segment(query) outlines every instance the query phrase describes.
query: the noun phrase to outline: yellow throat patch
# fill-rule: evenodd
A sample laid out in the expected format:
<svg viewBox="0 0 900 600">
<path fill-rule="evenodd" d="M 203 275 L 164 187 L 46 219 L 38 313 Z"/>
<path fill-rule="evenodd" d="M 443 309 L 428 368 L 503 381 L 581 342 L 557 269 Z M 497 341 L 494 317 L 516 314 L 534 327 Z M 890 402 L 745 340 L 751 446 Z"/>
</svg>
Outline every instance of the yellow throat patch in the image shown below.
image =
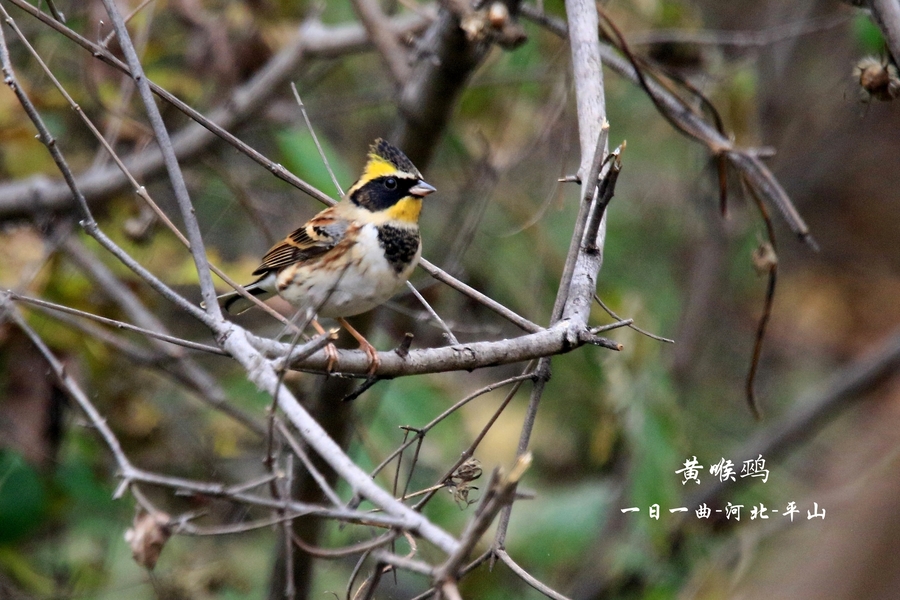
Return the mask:
<svg viewBox="0 0 900 600">
<path fill-rule="evenodd" d="M 418 222 L 418 220 L 422 206 L 422 199 L 408 196 L 402 199 L 385 211 L 386 215 L 389 219 L 413 224 Z"/>
</svg>

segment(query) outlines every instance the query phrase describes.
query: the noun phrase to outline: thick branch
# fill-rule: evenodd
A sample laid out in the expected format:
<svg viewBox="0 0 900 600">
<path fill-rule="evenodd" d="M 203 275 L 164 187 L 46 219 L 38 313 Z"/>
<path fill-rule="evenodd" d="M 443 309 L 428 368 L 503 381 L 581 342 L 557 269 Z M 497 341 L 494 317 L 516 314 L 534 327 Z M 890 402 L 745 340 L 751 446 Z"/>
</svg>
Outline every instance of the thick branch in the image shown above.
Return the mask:
<svg viewBox="0 0 900 600">
<path fill-rule="evenodd" d="M 460 26 L 459 18 L 445 4 L 439 11 L 438 16 L 417 44 L 419 57 L 401 94 L 399 104 L 401 123 L 395 138 L 414 163 L 424 168 L 429 162 L 437 143 L 437 138 L 444 129 L 464 85 L 490 48 L 489 44 L 469 41 Z"/>
<path fill-rule="evenodd" d="M 309 445 L 349 484 L 352 490 L 371 501 L 389 515 L 402 519 L 406 529 L 419 535 L 449 555 L 459 549 L 459 542 L 446 532 L 432 523 L 427 518 L 398 501 L 388 492 L 375 483 L 367 474 L 359 468 L 327 434 L 321 426 L 280 382 L 278 374 L 270 363 L 263 358 L 250 344 L 245 331 L 223 322 L 222 345 L 247 371 L 249 379 L 262 389 L 276 397 L 280 408 Z"/>
<path fill-rule="evenodd" d="M 874 18 L 884 35 L 886 42 L 891 53 L 895 60 L 900 60 L 900 1 L 896 0 L 870 0 L 870 7 Z"/>
<path fill-rule="evenodd" d="M 374 45 L 381 55 L 395 84 L 399 87 L 407 81 L 411 70 L 407 56 L 390 26 L 390 19 L 382 12 L 377 0 L 353 0 L 353 6 Z"/>
<path fill-rule="evenodd" d="M 564 320 L 546 330 L 516 338 L 497 341 L 487 341 L 410 351 L 404 358 L 394 352 L 379 352 L 380 365 L 374 375 L 387 378 L 411 375 L 474 369 L 515 363 L 537 358 L 566 353 L 586 344 L 592 344 L 615 350 L 622 349 L 619 344 L 592 334 L 587 327 L 571 320 Z M 368 371 L 371 361 L 364 352 L 339 350 L 335 369 L 343 373 L 364 376 Z M 329 362 L 323 350 L 300 362 L 292 364 L 292 368 L 324 371 Z M 270 357 L 283 356 L 289 349 L 286 344 L 257 338 L 252 343 Z"/>
</svg>

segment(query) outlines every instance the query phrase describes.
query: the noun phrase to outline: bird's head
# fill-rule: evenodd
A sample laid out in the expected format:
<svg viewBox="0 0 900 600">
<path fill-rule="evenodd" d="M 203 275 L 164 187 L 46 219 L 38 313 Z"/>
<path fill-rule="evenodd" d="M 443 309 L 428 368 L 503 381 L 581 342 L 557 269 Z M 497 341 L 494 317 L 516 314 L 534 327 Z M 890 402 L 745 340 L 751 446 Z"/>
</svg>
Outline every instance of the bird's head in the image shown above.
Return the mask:
<svg viewBox="0 0 900 600">
<path fill-rule="evenodd" d="M 418 170 L 404 153 L 384 139 L 378 138 L 371 147 L 362 176 L 347 192 L 348 199 L 357 206 L 375 213 L 382 213 L 388 220 L 411 223 L 417 223 L 420 211 L 422 198 L 435 191 L 434 187 L 425 182 Z"/>
</svg>

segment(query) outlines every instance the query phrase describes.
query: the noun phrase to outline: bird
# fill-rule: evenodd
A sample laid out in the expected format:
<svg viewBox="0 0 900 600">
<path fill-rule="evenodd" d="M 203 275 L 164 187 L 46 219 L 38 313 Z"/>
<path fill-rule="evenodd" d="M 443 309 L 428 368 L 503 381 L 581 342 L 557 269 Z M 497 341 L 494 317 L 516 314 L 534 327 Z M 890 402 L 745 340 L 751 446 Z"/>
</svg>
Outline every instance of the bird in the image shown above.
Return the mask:
<svg viewBox="0 0 900 600">
<path fill-rule="evenodd" d="M 406 283 L 421 258 L 422 245 L 418 223 L 423 199 L 437 190 L 425 181 L 410 159 L 399 148 L 379 137 L 370 147 L 363 173 L 337 204 L 323 210 L 270 249 L 252 275 L 259 277 L 243 289 L 261 300 L 279 295 L 297 309 L 310 308 L 320 317 L 334 318 L 356 339 L 370 360 L 369 375 L 374 374 L 380 363 L 375 348 L 344 319 L 366 312 L 386 302 Z M 255 304 L 236 291 L 219 296 L 220 305 L 230 314 L 240 314 Z M 331 371 L 337 357 L 334 345 L 326 346 L 327 371 Z M 311 322 L 320 334 L 325 331 L 314 318 Z"/>
</svg>

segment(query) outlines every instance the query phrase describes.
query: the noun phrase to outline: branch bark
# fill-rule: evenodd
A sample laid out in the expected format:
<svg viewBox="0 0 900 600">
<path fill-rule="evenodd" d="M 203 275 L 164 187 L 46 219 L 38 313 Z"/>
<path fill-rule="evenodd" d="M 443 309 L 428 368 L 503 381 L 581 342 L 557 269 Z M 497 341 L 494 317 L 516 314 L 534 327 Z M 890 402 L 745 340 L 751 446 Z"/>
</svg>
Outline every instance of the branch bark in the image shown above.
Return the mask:
<svg viewBox="0 0 900 600">
<path fill-rule="evenodd" d="M 383 14 L 377 0 L 353 0 L 353 6 L 367 32 L 369 38 L 377 49 L 386 65 L 391 76 L 398 87 L 403 85 L 408 79 L 411 71 L 408 58 L 397 38 L 390 26 L 390 19 Z"/>
<path fill-rule="evenodd" d="M 399 103 L 400 125 L 394 136 L 400 146 L 413 162 L 423 168 L 429 163 L 440 135 L 444 130 L 458 98 L 468 79 L 483 59 L 490 48 L 490 44 L 473 42 L 467 39 L 465 32 L 461 29 L 458 15 L 445 5 L 441 7 L 436 18 L 417 44 L 419 55 L 406 84 L 401 92 Z"/>
<path fill-rule="evenodd" d="M 896 0 L 870 0 L 870 6 L 874 19 L 879 26 L 884 36 L 889 49 L 895 61 L 900 60 L 900 1 Z"/>
<path fill-rule="evenodd" d="M 547 356 L 566 353 L 586 344 L 591 344 L 614 350 L 621 350 L 621 344 L 593 335 L 585 324 L 566 319 L 547 329 L 510 340 L 486 341 L 410 351 L 404 358 L 392 351 L 377 353 L 381 363 L 375 372 L 375 376 L 387 378 L 412 375 L 475 369 L 515 363 Z M 361 351 L 338 350 L 338 359 L 334 366 L 340 373 L 366 376 L 371 360 Z M 251 338 L 253 344 L 271 358 L 284 356 L 290 351 L 287 344 L 259 338 Z M 291 364 L 291 369 L 325 371 L 328 360 L 323 350 L 304 360 Z"/>
<path fill-rule="evenodd" d="M 229 99 L 205 116 L 151 82 L 154 93 L 197 121 L 172 135 L 172 143 L 179 161 L 191 160 L 220 139 L 230 143 L 282 179 L 325 203 L 333 202 L 327 195 L 305 183 L 282 167 L 241 142 L 229 131 L 257 111 L 271 96 L 279 91 L 304 61 L 314 58 L 331 58 L 348 53 L 360 52 L 371 48 L 366 32 L 360 24 L 329 26 L 313 21 L 303 23 L 298 29 L 296 36 L 265 65 L 251 80 L 235 89 Z M 28 217 L 43 213 L 70 210 L 74 203 L 67 183 L 42 176 L 36 176 L 0 186 L 0 221 Z M 112 164 L 80 174 L 76 179 L 77 186 L 93 205 L 129 189 L 128 179 Z M 8 0 L 14 5 L 70 39 L 100 60 L 127 74 L 127 67 L 103 47 L 83 37 L 23 0 Z M 123 160 L 135 179 L 147 180 L 160 174 L 163 168 L 162 156 L 155 148 L 134 153 Z M 396 35 L 418 30 L 428 22 L 422 15 L 405 15 L 391 20 L 391 26 Z"/>
</svg>

